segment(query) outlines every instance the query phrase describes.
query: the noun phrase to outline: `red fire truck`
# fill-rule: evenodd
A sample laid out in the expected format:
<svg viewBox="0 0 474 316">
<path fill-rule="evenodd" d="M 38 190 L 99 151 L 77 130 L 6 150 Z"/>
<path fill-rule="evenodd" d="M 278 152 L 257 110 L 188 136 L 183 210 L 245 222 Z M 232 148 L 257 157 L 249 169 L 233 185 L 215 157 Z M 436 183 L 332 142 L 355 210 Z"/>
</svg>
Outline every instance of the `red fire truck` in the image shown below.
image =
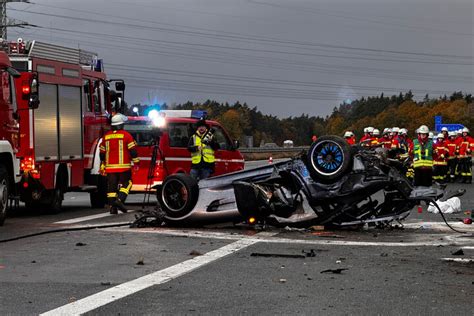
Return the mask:
<svg viewBox="0 0 474 316">
<path fill-rule="evenodd" d="M 178 173 L 189 173 L 191 168 L 191 157 L 187 147 L 189 139 L 196 129 L 195 124 L 205 113 L 204 111 L 178 110 L 164 110 L 159 113 L 163 121 L 156 126 L 151 118 L 143 116 L 131 116 L 124 128 L 133 136 L 137 143 L 137 151 L 140 158 L 140 167 L 138 171 L 133 173 L 132 178 L 133 185 L 131 191 L 137 193 L 143 192 L 152 187 L 159 187 L 168 175 Z M 232 141 L 227 132 L 217 121 L 206 120 L 209 127 L 213 129 L 213 136 L 220 145 L 220 149 L 215 152 L 216 161 L 214 176 L 228 173 L 244 169 L 244 158 L 238 150 L 239 145 L 237 141 Z M 156 160 L 150 170 L 154 150 L 156 150 Z"/>
<path fill-rule="evenodd" d="M 21 180 L 20 165 L 20 161 L 16 157 L 19 150 L 19 118 L 20 112 L 19 107 L 20 99 L 25 100 L 25 105 L 31 109 L 37 106 L 37 101 L 33 91 L 37 81 L 31 73 L 22 75 L 14 69 L 6 53 L 2 51 L 0 51 L 0 133 L 0 226 L 4 224 L 8 202 L 10 198 L 16 195 L 16 189 Z"/>
<path fill-rule="evenodd" d="M 108 116 L 112 111 L 112 103 L 111 94 L 101 60 L 97 60 L 97 55 L 87 51 L 34 41 L 25 42 L 20 39 L 13 43 L 3 43 L 14 68 L 22 73 L 37 78 L 38 85 L 33 88 L 37 93 L 37 101 L 40 106 L 33 110 L 29 97 L 21 96 L 28 90 L 27 79 L 24 84 L 20 78 L 16 81 L 22 87 L 17 93 L 19 131 L 17 156 L 20 160 L 21 183 L 18 197 L 30 207 L 44 206 L 45 210 L 54 212 L 60 210 L 64 193 L 70 191 L 91 191 L 91 203 L 93 207 L 102 207 L 105 202 L 105 183 L 98 174 L 98 141 L 108 128 Z M 115 85 L 117 90 L 124 90 L 123 82 Z"/>
</svg>

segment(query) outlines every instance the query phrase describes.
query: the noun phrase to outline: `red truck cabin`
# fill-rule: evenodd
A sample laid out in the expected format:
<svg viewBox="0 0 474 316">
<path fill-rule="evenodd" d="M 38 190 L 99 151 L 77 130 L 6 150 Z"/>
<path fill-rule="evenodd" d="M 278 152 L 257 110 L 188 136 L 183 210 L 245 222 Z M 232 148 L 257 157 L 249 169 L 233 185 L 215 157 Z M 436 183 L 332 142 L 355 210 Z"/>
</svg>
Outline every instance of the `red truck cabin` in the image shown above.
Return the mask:
<svg viewBox="0 0 474 316">
<path fill-rule="evenodd" d="M 137 143 L 138 147 L 137 151 L 140 158 L 140 167 L 138 171 L 133 173 L 133 183 L 132 192 L 141 192 L 145 191 L 147 186 L 152 187 L 161 184 L 164 179 L 169 175 L 177 173 L 189 173 L 191 168 L 191 158 L 190 153 L 187 149 L 188 142 L 191 136 L 196 130 L 195 125 L 198 119 L 187 117 L 165 117 L 165 127 L 160 129 L 154 128 L 151 120 L 147 117 L 139 116 L 141 117 L 129 117 L 129 120 L 125 126 L 125 130 L 131 133 Z M 241 170 L 244 168 L 244 161 L 243 157 L 231 140 L 227 132 L 218 122 L 207 120 L 206 122 L 215 130 L 214 137 L 220 145 L 220 149 L 215 152 L 216 161 L 214 177 L 215 176 Z M 154 146 L 157 142 L 159 135 L 159 144 L 155 166 L 151 171 L 150 168 Z M 149 173 L 153 179 L 148 178 Z"/>
</svg>

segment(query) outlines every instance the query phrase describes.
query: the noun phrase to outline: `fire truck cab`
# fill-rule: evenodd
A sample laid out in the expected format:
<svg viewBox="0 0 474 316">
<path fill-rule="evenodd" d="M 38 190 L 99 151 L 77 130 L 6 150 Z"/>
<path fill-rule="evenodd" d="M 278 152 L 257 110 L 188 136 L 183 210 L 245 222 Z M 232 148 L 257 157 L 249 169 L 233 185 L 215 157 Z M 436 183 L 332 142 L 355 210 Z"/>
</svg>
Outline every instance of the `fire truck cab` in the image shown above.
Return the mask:
<svg viewBox="0 0 474 316">
<path fill-rule="evenodd" d="M 117 95 L 111 93 L 102 62 L 96 54 L 79 49 L 66 47 L 35 41 L 26 42 L 20 39 L 13 43 L 2 43 L 7 51 L 13 66 L 25 76 L 33 76 L 37 84 L 34 88 L 37 95 L 35 102 L 41 104 L 36 109 L 32 108 L 31 100 L 21 95 L 24 91 L 17 89 L 19 132 L 19 148 L 16 154 L 20 161 L 21 183 L 19 193 L 20 200 L 30 207 L 42 206 L 47 211 L 56 212 L 60 210 L 64 193 L 70 191 L 91 191 L 91 206 L 102 207 L 105 201 L 102 197 L 105 191 L 105 185 L 98 173 L 93 171 L 95 155 L 98 151 L 98 141 L 109 128 L 108 119 L 113 109 L 111 97 Z M 27 89 L 28 83 L 21 78 L 16 83 Z"/>
<path fill-rule="evenodd" d="M 161 123 L 155 125 L 153 119 L 143 116 L 130 116 L 125 128 L 134 138 L 137 143 L 137 150 L 140 160 L 140 169 L 132 174 L 133 187 L 130 192 L 141 193 L 153 188 L 159 187 L 167 176 L 176 173 L 189 173 L 191 168 L 191 157 L 187 147 L 190 138 L 196 130 L 195 124 L 206 112 L 193 110 L 164 110 L 159 113 L 162 119 Z M 205 121 L 214 132 L 213 138 L 219 143 L 220 149 L 215 152 L 216 159 L 214 176 L 220 175 L 244 169 L 244 160 L 242 155 L 238 150 L 238 141 L 232 141 L 227 132 L 218 122 L 210 120 Z"/>
<path fill-rule="evenodd" d="M 21 77 L 20 73 L 13 68 L 8 55 L 4 52 L 0 50 L 0 141 L 0 226 L 4 224 L 9 199 L 16 195 L 16 185 L 21 181 L 20 170 L 20 162 L 16 157 L 19 147 L 19 115 L 18 100 L 16 82 L 25 80 L 24 97 L 30 99 L 31 83 L 28 76 Z"/>
</svg>

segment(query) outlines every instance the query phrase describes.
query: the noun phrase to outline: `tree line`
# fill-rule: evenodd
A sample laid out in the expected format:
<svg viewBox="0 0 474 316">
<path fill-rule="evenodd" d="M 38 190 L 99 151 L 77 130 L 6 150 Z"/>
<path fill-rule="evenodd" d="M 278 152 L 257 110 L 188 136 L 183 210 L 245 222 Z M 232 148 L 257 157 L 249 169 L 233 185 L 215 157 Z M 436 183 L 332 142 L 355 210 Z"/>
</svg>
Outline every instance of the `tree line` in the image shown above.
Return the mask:
<svg viewBox="0 0 474 316">
<path fill-rule="evenodd" d="M 293 140 L 295 146 L 310 145 L 313 134 L 319 136 L 328 134 L 343 135 L 344 131 L 351 130 L 355 132 L 358 137 L 362 136 L 363 127 L 372 126 L 381 129 L 395 126 L 407 128 L 412 135 L 415 129 L 424 123 L 434 130 L 434 116 L 441 115 L 444 123 L 458 123 L 470 127 L 474 127 L 474 108 L 472 95 L 456 92 L 449 96 L 444 95 L 434 98 L 427 95 L 420 101 L 414 101 L 412 91 L 390 96 L 381 95 L 354 100 L 350 103 L 343 103 L 333 109 L 332 114 L 325 117 L 303 114 L 299 116 L 284 118 L 279 118 L 273 115 L 263 114 L 256 106 L 252 107 L 245 103 L 238 102 L 231 104 L 208 100 L 202 103 L 189 101 L 183 104 L 161 105 L 161 109 L 191 110 L 195 109 L 206 110 L 208 114 L 208 119 L 219 121 L 227 130 L 232 138 L 240 140 L 243 145 L 246 136 L 253 136 L 254 147 L 264 143 L 272 142 L 281 146 L 284 140 Z M 137 104 L 130 107 L 138 106 L 141 110 L 147 106 Z"/>
</svg>

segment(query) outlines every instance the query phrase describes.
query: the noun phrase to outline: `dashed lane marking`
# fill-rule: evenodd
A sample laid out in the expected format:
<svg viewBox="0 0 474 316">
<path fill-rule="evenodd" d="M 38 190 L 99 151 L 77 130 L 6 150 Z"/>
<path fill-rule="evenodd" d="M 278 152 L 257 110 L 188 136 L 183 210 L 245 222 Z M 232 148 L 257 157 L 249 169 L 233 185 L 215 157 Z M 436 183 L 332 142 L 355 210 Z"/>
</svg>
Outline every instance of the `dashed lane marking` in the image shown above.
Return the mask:
<svg viewBox="0 0 474 316">
<path fill-rule="evenodd" d="M 441 260 L 449 262 L 464 263 L 474 263 L 474 259 L 472 258 L 441 258 Z"/>
<path fill-rule="evenodd" d="M 155 285 L 163 284 L 210 263 L 231 254 L 257 243 L 259 239 L 242 239 L 230 244 L 202 255 L 167 268 L 119 285 L 68 304 L 39 315 L 76 315 L 83 314 L 115 301 Z"/>
</svg>

